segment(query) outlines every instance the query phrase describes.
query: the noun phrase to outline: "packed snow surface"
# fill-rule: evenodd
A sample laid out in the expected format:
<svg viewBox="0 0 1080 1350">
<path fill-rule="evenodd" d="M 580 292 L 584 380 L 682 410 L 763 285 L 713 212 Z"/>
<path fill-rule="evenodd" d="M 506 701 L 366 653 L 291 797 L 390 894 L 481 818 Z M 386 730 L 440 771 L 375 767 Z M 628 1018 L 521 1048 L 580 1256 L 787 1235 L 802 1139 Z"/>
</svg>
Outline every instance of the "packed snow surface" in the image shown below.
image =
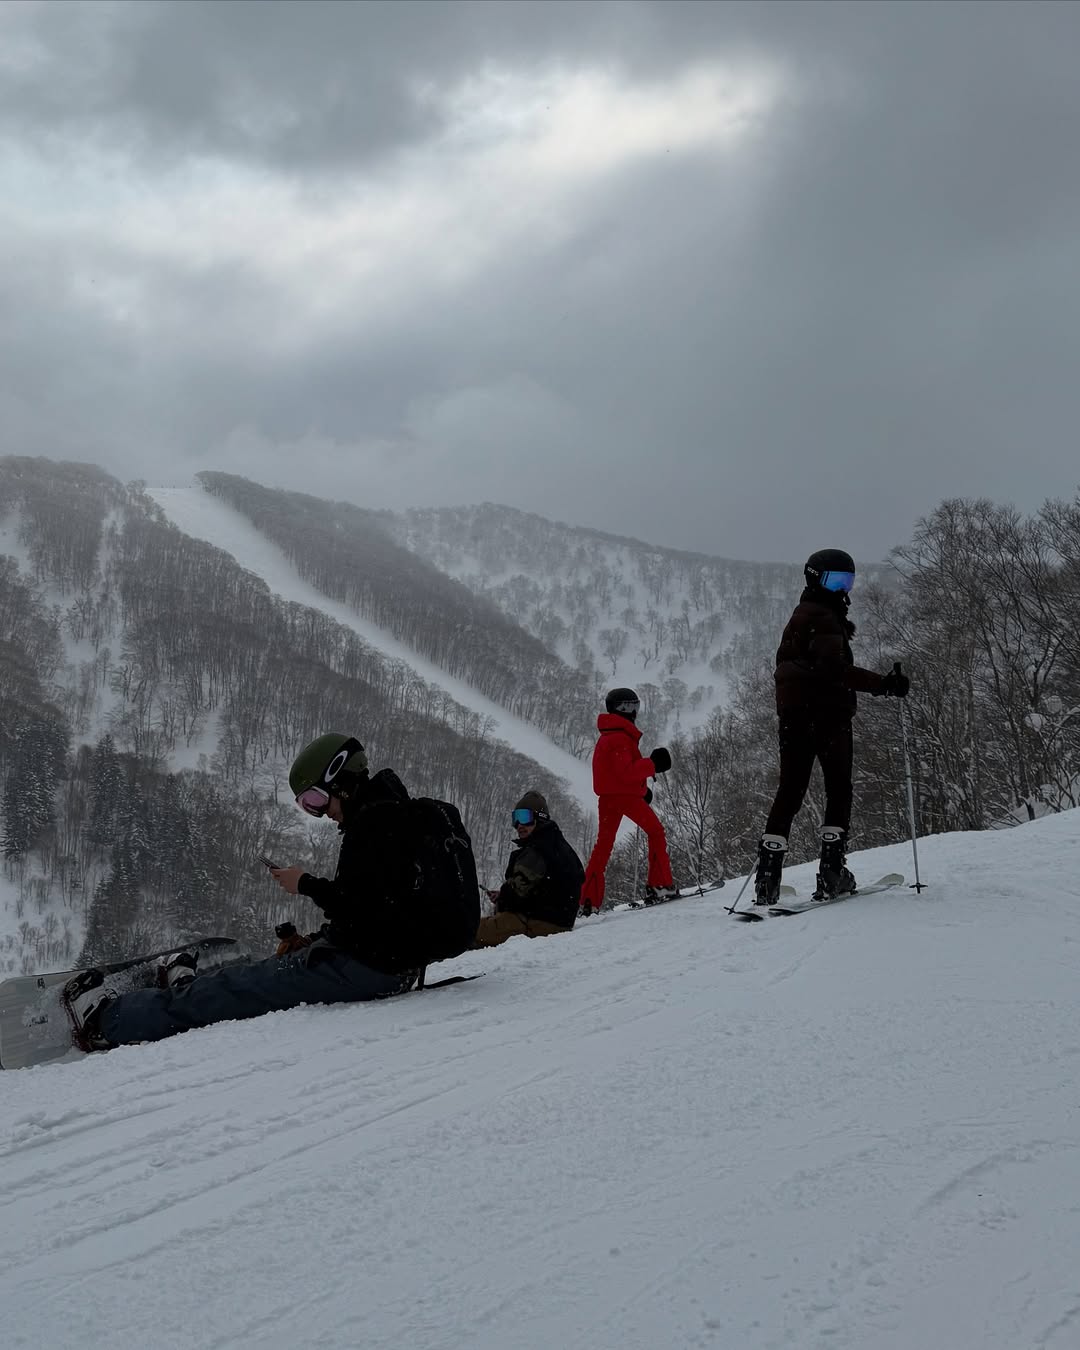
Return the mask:
<svg viewBox="0 0 1080 1350">
<path fill-rule="evenodd" d="M 1080 1345 L 1080 1111 L 1080 902 L 1076 883 L 1080 814 L 1074 811 L 1003 832 L 925 838 L 919 852 L 926 889 L 859 898 L 807 915 L 738 925 L 723 913 L 735 889 L 587 922 L 572 934 L 471 954 L 432 973 L 486 971 L 481 980 L 373 1005 L 306 1008 L 65 1064 L 0 1074 L 0 1341 L 7 1350 L 168 1349 L 629 1350 L 1073 1350 Z M 912 869 L 910 846 L 854 856 L 859 878 Z M 807 893 L 812 869 L 795 868 L 787 878 Z"/>
</svg>

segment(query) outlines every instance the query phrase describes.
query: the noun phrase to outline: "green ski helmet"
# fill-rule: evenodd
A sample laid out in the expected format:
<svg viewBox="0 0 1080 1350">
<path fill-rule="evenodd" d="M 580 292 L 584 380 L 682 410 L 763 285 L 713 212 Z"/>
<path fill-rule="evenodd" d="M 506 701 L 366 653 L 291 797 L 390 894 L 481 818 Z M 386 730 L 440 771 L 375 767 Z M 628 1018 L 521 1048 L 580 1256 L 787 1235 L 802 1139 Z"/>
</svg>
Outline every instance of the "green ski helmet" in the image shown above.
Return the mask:
<svg viewBox="0 0 1080 1350">
<path fill-rule="evenodd" d="M 351 780 L 366 775 L 368 767 L 367 757 L 361 742 L 342 733 L 330 732 L 322 735 L 303 748 L 295 758 L 289 773 L 290 789 L 301 806 L 311 814 L 322 815 L 328 802 L 331 785 L 337 785 L 336 795 L 347 796 L 349 792 L 340 790 L 353 785 Z M 310 803 L 299 800 L 310 792 L 312 799 Z"/>
</svg>

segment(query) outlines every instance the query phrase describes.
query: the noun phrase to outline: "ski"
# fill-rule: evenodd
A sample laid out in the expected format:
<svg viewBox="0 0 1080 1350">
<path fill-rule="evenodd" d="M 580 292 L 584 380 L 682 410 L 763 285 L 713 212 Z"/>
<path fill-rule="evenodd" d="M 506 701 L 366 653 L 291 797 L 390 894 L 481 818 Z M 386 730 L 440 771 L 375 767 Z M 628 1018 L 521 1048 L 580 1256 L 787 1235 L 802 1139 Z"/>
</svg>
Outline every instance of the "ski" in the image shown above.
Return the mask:
<svg viewBox="0 0 1080 1350">
<path fill-rule="evenodd" d="M 650 901 L 643 898 L 627 902 L 625 908 L 632 910 L 651 908 L 657 908 L 677 900 L 707 895 L 721 888 L 721 886 L 688 887 L 680 888 L 678 894 L 666 898 Z M 620 909 L 624 906 L 614 906 L 613 909 Z"/>
<path fill-rule="evenodd" d="M 73 1042 L 70 1020 L 62 1002 L 62 988 L 81 971 L 74 969 L 11 978 L 0 982 L 0 1069 L 15 1069 L 57 1060 L 78 1049 Z M 182 951 L 216 952 L 234 947 L 237 939 L 229 937 L 207 937 L 118 961 L 97 965 L 107 982 L 126 983 L 129 979 L 131 988 L 136 987 L 144 966 L 153 969 L 153 962 Z"/>
<path fill-rule="evenodd" d="M 904 883 L 904 877 L 900 874 L 892 873 L 884 876 L 874 883 L 858 887 L 853 891 L 820 900 L 808 900 L 795 905 L 770 907 L 769 914 L 775 916 L 787 916 L 809 912 L 852 898 L 874 894 L 894 888 Z"/>
<path fill-rule="evenodd" d="M 707 896 L 711 895 L 723 888 L 724 884 L 722 881 L 719 885 L 695 887 L 683 887 L 678 894 L 665 900 L 648 903 L 643 899 L 620 902 L 587 915 L 578 912 L 577 920 L 584 928 L 593 925 L 598 918 L 604 919 L 608 917 L 633 911 L 659 908 L 678 900 Z"/>
<path fill-rule="evenodd" d="M 756 906 L 748 909 L 730 911 L 732 918 L 746 922 L 755 922 L 763 920 L 771 910 L 766 911 L 764 907 Z M 782 884 L 779 888 L 779 896 L 784 897 L 794 897 L 798 894 L 793 886 Z"/>
</svg>

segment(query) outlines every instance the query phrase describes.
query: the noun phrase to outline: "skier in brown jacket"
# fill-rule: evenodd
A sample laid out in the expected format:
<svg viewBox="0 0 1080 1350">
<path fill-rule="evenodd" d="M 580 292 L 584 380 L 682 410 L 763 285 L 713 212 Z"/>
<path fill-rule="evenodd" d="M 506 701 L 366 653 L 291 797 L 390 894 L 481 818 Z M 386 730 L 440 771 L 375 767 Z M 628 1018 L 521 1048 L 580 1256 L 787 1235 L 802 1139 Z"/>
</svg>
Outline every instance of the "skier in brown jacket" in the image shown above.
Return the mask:
<svg viewBox="0 0 1080 1350">
<path fill-rule="evenodd" d="M 846 864 L 846 844 L 852 805 L 852 720 L 856 712 L 857 692 L 905 697 L 909 687 L 908 678 L 897 670 L 883 675 L 855 666 L 850 641 L 856 628 L 846 616 L 856 572 L 853 558 L 842 550 L 828 549 L 813 553 L 804 567 L 806 586 L 781 638 L 776 657 L 775 684 L 779 731 L 780 782 L 759 844 L 755 883 L 755 904 L 776 904 L 789 832 L 807 791 L 815 759 L 821 764 L 826 796 L 825 822 L 821 830 L 821 853 L 814 899 L 824 899 L 855 890 L 856 883 Z"/>
</svg>

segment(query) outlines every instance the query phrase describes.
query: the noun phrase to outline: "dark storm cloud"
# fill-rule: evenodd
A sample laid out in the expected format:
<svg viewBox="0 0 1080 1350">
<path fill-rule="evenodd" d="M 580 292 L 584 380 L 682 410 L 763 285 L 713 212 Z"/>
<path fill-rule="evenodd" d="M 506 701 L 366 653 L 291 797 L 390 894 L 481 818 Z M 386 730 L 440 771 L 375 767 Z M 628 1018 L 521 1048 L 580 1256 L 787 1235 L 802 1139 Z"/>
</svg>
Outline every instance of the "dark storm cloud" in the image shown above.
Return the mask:
<svg viewBox="0 0 1080 1350">
<path fill-rule="evenodd" d="M 314 472 L 358 500 L 504 500 L 586 524 L 741 557 L 794 557 L 830 541 L 879 557 L 946 494 L 989 495 L 1027 507 L 1077 486 L 1072 444 L 1080 403 L 1074 369 L 1080 326 L 1080 178 L 1075 167 L 1080 9 L 1067 5 L 800 4 L 51 5 L 23 10 L 0 64 L 0 129 L 17 152 L 6 197 L 26 201 L 17 225 L 0 228 L 0 405 L 6 450 L 88 455 L 175 481 L 177 454 L 288 483 Z M 236 229 L 252 229 L 252 257 L 228 249 L 228 210 L 190 255 L 128 243 L 100 211 L 68 231 L 59 226 L 33 167 L 119 152 L 130 208 L 175 189 L 175 165 L 213 161 L 236 182 L 230 210 L 253 181 L 299 184 L 299 202 L 337 208 L 344 194 L 370 182 L 387 194 L 407 168 L 433 212 L 460 188 L 462 140 L 499 149 L 500 123 L 478 120 L 461 133 L 448 92 L 493 73 L 598 72 L 629 94 L 622 116 L 708 62 L 773 72 L 778 86 L 744 147 L 729 153 L 708 137 L 632 155 L 537 201 L 533 224 L 527 185 L 509 178 L 515 199 L 481 204 L 381 270 L 334 302 L 334 272 L 350 255 L 315 252 L 305 268 L 266 262 L 258 206 Z M 457 256 L 490 224 L 494 232 L 479 264 L 453 271 Z M 177 235 L 192 229 L 192 200 L 177 204 Z M 522 228 L 497 233 L 512 210 L 524 211 Z"/>
<path fill-rule="evenodd" d="M 199 0 L 170 3 L 142 0 L 137 4 L 46 4 L 32 7 L 19 29 L 34 38 L 32 58 L 14 64 L 0 88 L 2 124 L 32 136 L 44 130 L 81 137 L 89 131 L 144 155 L 211 154 L 277 164 L 302 174 L 363 160 L 437 131 L 440 114 L 415 96 L 427 82 L 459 79 L 485 60 L 532 61 L 572 56 L 579 43 L 604 50 L 626 20 L 633 29 L 633 5 L 583 6 L 576 3 L 456 3 L 438 0 L 379 3 L 306 0 L 249 0 L 245 3 Z"/>
</svg>

